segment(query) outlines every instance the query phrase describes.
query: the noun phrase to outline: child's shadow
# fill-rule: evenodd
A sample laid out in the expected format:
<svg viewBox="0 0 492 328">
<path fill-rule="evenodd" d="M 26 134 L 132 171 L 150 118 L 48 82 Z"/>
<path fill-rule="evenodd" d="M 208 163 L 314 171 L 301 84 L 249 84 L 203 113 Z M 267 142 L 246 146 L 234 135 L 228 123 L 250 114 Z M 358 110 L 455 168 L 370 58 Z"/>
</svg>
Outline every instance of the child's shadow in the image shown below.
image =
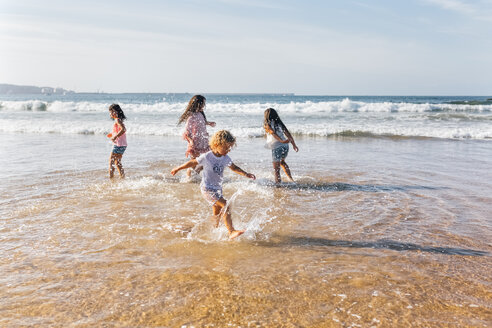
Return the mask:
<svg viewBox="0 0 492 328">
<path fill-rule="evenodd" d="M 415 244 L 383 239 L 368 242 L 360 241 L 334 240 L 322 238 L 287 236 L 271 236 L 270 241 L 266 241 L 258 242 L 258 245 L 268 247 L 282 247 L 286 246 L 303 247 L 335 247 L 358 248 L 387 249 L 398 251 L 418 251 L 432 253 L 437 253 L 447 255 L 478 256 L 490 256 L 488 252 L 478 250 L 448 247 L 424 246 Z"/>
<path fill-rule="evenodd" d="M 293 190 L 300 190 L 317 191 L 326 192 L 349 191 L 378 192 L 405 191 L 422 189 L 420 190 L 431 190 L 448 189 L 445 187 L 434 187 L 418 185 L 378 185 L 372 184 L 362 185 L 345 183 L 335 182 L 331 183 L 317 182 L 295 182 L 291 183 L 270 184 L 274 187 Z"/>
</svg>

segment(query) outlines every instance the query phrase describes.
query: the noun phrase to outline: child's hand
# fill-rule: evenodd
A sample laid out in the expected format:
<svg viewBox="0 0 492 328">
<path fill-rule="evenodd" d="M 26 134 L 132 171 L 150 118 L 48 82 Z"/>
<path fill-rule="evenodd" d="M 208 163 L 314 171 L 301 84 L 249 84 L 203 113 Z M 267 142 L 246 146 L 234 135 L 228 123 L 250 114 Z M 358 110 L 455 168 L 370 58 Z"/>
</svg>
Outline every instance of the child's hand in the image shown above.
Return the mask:
<svg viewBox="0 0 492 328">
<path fill-rule="evenodd" d="M 208 125 L 212 126 L 210 127 L 215 127 L 216 125 L 216 123 L 214 122 L 208 122 Z"/>
<path fill-rule="evenodd" d="M 178 170 L 179 169 L 176 168 L 172 169 L 170 173 L 172 173 L 170 174 L 174 176 L 178 171 Z"/>
<path fill-rule="evenodd" d="M 295 145 L 293 145 L 293 149 L 297 152 L 299 151 L 298 147 Z"/>
<path fill-rule="evenodd" d="M 255 175 L 250 173 L 247 173 L 246 176 L 247 177 L 254 180 L 256 179 Z"/>
</svg>

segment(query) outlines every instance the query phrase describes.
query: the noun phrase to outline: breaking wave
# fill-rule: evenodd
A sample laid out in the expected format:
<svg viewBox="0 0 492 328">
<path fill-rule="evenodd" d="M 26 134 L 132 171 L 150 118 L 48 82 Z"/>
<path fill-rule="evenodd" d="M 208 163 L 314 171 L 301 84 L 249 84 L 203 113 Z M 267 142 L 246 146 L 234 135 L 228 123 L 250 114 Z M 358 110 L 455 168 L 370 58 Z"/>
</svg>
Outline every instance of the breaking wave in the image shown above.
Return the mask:
<svg viewBox="0 0 492 328">
<path fill-rule="evenodd" d="M 419 113 L 428 112 L 492 112 L 492 104 L 470 104 L 462 103 L 458 104 L 444 103 L 437 104 L 425 103 L 391 102 L 372 102 L 354 101 L 347 98 L 340 101 L 331 101 L 317 102 L 311 101 L 283 103 L 264 103 L 260 102 L 244 103 L 207 103 L 207 112 L 226 113 L 261 114 L 269 106 L 280 110 L 284 113 L 299 114 L 306 114 L 347 112 L 386 113 L 411 112 Z M 106 111 L 110 103 L 106 103 L 83 101 L 79 102 L 69 101 L 56 101 L 50 102 L 35 100 L 25 101 L 0 101 L 0 111 L 36 111 L 59 112 L 97 112 Z M 143 103 L 119 103 L 125 112 L 150 113 L 181 113 L 186 106 L 187 102 L 178 102 L 174 103 L 165 101 L 151 104 Z"/>
</svg>

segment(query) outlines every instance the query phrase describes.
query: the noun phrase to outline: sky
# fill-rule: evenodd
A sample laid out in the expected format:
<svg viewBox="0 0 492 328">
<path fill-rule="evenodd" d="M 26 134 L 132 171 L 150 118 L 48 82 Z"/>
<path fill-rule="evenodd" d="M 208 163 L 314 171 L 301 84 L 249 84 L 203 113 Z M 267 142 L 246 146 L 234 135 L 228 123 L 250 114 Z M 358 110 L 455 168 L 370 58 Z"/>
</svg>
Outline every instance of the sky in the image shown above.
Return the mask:
<svg viewBox="0 0 492 328">
<path fill-rule="evenodd" d="M 281 1 L 259 0 L 134 0 L 0 0 L 0 83 L 58 87 L 81 92 L 157 92 L 224 93 L 290 93 L 310 95 L 478 95 L 492 96 L 492 0 L 289 0 Z"/>
</svg>

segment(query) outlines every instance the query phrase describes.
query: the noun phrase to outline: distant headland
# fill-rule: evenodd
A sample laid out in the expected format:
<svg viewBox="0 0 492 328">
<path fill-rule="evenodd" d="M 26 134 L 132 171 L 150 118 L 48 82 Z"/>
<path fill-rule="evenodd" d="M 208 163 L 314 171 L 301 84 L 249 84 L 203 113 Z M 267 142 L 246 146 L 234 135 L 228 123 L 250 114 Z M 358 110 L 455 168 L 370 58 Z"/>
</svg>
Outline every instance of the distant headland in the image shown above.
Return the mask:
<svg viewBox="0 0 492 328">
<path fill-rule="evenodd" d="M 74 91 L 66 90 L 62 88 L 45 87 L 29 86 L 24 86 L 8 84 L 0 84 L 0 94 L 44 94 L 48 95 L 53 94 L 62 95 L 67 94 L 71 94 L 75 93 Z"/>
</svg>

